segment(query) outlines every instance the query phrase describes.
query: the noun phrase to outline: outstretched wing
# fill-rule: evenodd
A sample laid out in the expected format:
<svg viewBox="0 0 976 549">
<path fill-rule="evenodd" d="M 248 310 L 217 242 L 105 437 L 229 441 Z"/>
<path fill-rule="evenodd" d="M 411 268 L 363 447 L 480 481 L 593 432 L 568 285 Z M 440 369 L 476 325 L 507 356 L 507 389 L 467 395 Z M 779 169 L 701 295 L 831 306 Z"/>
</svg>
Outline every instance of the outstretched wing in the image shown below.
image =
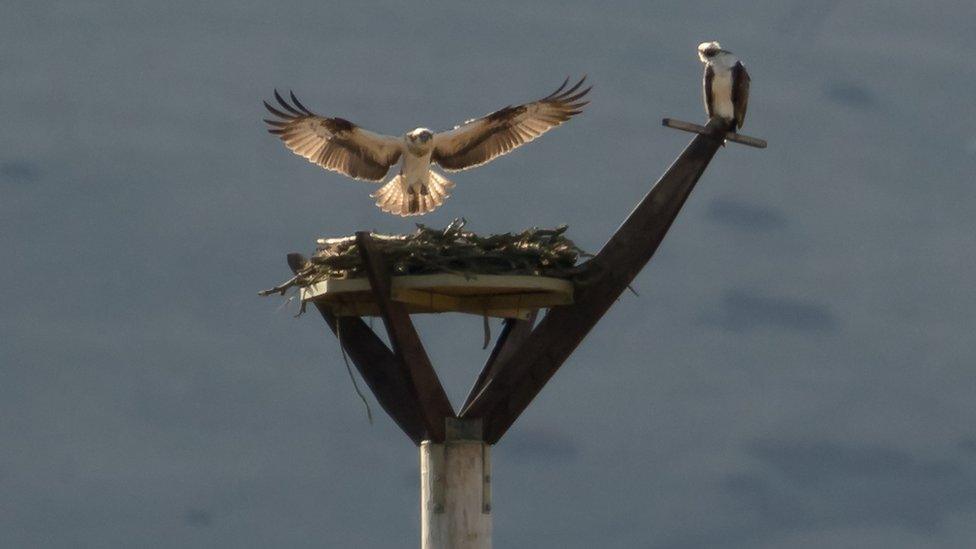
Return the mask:
<svg viewBox="0 0 976 549">
<path fill-rule="evenodd" d="M 732 69 L 732 78 L 733 82 L 732 89 L 732 94 L 733 110 L 736 121 L 736 128 L 742 128 L 748 105 L 749 91 L 751 79 L 741 62 L 737 62 Z"/>
<path fill-rule="evenodd" d="M 435 134 L 433 139 L 434 147 L 431 160 L 448 171 L 458 171 L 481 165 L 518 147 L 533 140 L 579 113 L 589 101 L 580 101 L 589 91 L 591 87 L 578 91 L 585 81 L 585 77 L 567 90 L 568 79 L 552 94 L 537 101 L 516 106 L 509 106 L 478 119 L 470 120 L 452 130 Z"/>
<path fill-rule="evenodd" d="M 367 131 L 344 119 L 323 117 L 315 114 L 302 105 L 292 92 L 290 96 L 293 105 L 284 100 L 275 89 L 274 96 L 284 112 L 264 102 L 265 107 L 281 120 L 271 119 L 263 120 L 270 126 L 269 133 L 277 135 L 291 151 L 326 169 L 338 172 L 356 179 L 371 181 L 380 181 L 401 156 L 401 139 Z"/>
</svg>

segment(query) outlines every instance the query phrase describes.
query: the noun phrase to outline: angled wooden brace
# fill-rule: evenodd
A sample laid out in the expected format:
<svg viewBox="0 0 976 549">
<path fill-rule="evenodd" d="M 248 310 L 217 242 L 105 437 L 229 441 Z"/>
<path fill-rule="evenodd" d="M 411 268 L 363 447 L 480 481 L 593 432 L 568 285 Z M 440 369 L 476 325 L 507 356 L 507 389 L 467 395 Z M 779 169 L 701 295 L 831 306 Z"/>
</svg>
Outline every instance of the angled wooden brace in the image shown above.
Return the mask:
<svg viewBox="0 0 976 549">
<path fill-rule="evenodd" d="M 503 361 L 461 412 L 461 418 L 482 418 L 486 443 L 497 442 L 535 397 L 650 259 L 660 244 L 701 175 L 722 143 L 715 135 L 724 129 L 720 122 L 712 120 L 705 128 L 708 134 L 697 135 L 638 205 L 596 256 L 586 264 L 586 268 L 579 278 L 574 304 L 552 308 L 527 337 L 516 352 Z"/>
<path fill-rule="evenodd" d="M 521 346 L 531 332 L 536 320 L 538 311 L 533 310 L 528 319 L 509 318 L 505 320 L 504 327 L 496 342 L 491 353 L 469 393 L 461 409 L 465 409 L 481 391 L 485 384 L 496 375 L 501 365 L 511 357 Z"/>
<path fill-rule="evenodd" d="M 340 343 L 381 406 L 406 435 L 418 446 L 426 434 L 420 411 L 420 406 L 412 389 L 409 379 L 404 376 L 400 363 L 395 354 L 376 335 L 362 319 L 357 317 L 337 317 L 325 306 L 315 303 L 317 309 L 329 327 L 340 339 Z M 307 259 L 299 253 L 288 254 L 288 264 L 296 274 L 307 264 Z"/>
<path fill-rule="evenodd" d="M 404 304 L 391 299 L 391 275 L 385 259 L 368 232 L 356 232 L 356 241 L 371 287 L 403 376 L 409 380 L 415 400 L 419 403 L 420 413 L 428 438 L 434 442 L 443 442 L 445 438 L 445 419 L 457 417 L 425 351 Z"/>
</svg>

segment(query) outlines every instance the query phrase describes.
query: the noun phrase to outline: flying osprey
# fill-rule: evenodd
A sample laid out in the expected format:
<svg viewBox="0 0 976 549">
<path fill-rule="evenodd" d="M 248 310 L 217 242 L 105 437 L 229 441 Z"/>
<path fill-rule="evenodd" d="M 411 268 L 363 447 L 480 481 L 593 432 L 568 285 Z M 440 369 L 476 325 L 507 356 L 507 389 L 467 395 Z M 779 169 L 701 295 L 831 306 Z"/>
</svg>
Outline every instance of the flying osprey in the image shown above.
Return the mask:
<svg viewBox="0 0 976 549">
<path fill-rule="evenodd" d="M 750 77 L 741 62 L 730 52 L 722 49 L 718 41 L 702 42 L 698 47 L 699 58 L 705 65 L 703 83 L 705 108 L 709 118 L 717 117 L 729 123 L 731 132 L 742 127 L 747 109 L 750 81 Z"/>
<path fill-rule="evenodd" d="M 579 113 L 588 102 L 581 100 L 591 88 L 580 90 L 586 77 L 567 89 L 568 79 L 553 93 L 537 101 L 503 108 L 480 118 L 467 121 L 451 130 L 437 133 L 425 128 L 417 128 L 399 137 L 377 134 L 364 129 L 344 119 L 319 116 L 310 111 L 291 93 L 291 105 L 275 90 L 274 95 L 283 111 L 264 102 L 265 107 L 281 120 L 266 119 L 270 133 L 277 135 L 293 152 L 324 168 L 357 179 L 376 182 L 382 181 L 392 166 L 400 162 L 398 174 L 371 196 L 380 210 L 401 216 L 422 215 L 438 208 L 449 195 L 447 191 L 455 184 L 432 169 L 432 162 L 449 171 L 459 171 L 482 165 L 534 139 Z"/>
</svg>

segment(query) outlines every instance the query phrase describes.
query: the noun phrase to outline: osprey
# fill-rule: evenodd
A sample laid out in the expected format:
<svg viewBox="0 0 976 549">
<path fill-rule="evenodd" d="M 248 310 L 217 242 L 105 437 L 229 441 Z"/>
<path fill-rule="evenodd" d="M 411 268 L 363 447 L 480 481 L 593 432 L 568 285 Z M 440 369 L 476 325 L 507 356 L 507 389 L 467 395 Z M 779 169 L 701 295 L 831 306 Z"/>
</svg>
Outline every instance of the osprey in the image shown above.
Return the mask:
<svg viewBox="0 0 976 549">
<path fill-rule="evenodd" d="M 747 109 L 750 81 L 750 77 L 741 62 L 730 52 L 722 49 L 718 41 L 702 42 L 698 47 L 699 58 L 705 65 L 703 83 L 705 108 L 709 118 L 719 118 L 727 122 L 733 132 L 742 127 Z"/>
<path fill-rule="evenodd" d="M 396 137 L 370 132 L 345 119 L 320 116 L 309 110 L 291 93 L 291 105 L 275 89 L 274 96 L 283 111 L 264 102 L 265 107 L 281 120 L 266 119 L 270 133 L 277 135 L 291 151 L 328 170 L 335 171 L 356 179 L 377 182 L 382 181 L 391 167 L 399 162 L 398 173 L 371 196 L 380 210 L 402 216 L 422 215 L 438 208 L 449 195 L 447 191 L 455 184 L 431 168 L 433 163 L 448 171 L 459 171 L 482 165 L 533 140 L 579 113 L 588 102 L 581 100 L 591 88 L 580 90 L 586 77 L 567 89 L 568 79 L 553 93 L 537 101 L 503 108 L 481 118 L 469 120 L 451 130 L 437 133 L 425 128 L 418 128 Z"/>
</svg>

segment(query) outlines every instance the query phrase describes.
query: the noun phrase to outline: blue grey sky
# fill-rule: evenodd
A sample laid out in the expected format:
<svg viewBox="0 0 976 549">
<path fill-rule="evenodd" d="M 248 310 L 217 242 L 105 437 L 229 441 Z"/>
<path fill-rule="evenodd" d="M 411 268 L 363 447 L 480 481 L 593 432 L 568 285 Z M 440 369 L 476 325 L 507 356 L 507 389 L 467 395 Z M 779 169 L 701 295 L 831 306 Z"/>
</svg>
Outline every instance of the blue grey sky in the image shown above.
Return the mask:
<svg viewBox="0 0 976 549">
<path fill-rule="evenodd" d="M 368 425 L 334 343 L 320 319 L 255 293 L 287 277 L 286 252 L 311 252 L 315 238 L 366 229 L 410 231 L 413 223 L 379 213 L 367 196 L 370 187 L 321 170 L 288 152 L 263 130 L 261 102 L 275 87 L 294 90 L 308 107 L 390 134 L 422 125 L 442 130 L 470 117 L 546 94 L 567 76 L 588 73 L 595 86 L 587 112 L 544 138 L 483 168 L 456 175 L 455 195 L 424 222 L 440 226 L 463 214 L 472 229 L 489 233 L 565 223 L 580 246 L 596 251 L 691 137 L 659 126 L 663 116 L 703 120 L 696 44 L 714 38 L 743 58 L 754 80 L 746 132 L 769 140 L 765 152 L 732 145 L 720 151 L 632 294 L 625 294 L 494 451 L 496 547 L 609 548 L 958 548 L 976 541 L 976 318 L 975 68 L 969 61 L 976 10 L 972 2 L 571 2 L 153 2 L 72 1 L 0 4 L 0 252 L 0 545 L 7 547 L 410 547 L 419 541 L 417 452 L 386 416 Z M 423 317 L 416 321 L 452 399 L 461 400 L 484 359 L 480 317 Z"/>
</svg>

